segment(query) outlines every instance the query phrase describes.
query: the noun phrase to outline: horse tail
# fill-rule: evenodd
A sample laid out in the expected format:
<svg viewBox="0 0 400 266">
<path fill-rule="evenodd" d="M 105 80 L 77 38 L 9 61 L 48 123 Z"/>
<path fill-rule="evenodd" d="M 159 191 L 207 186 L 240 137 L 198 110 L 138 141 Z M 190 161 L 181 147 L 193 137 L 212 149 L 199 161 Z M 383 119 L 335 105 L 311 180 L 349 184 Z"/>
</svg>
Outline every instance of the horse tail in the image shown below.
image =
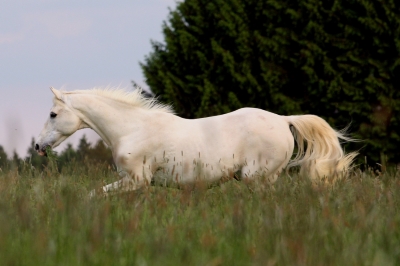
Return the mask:
<svg viewBox="0 0 400 266">
<path fill-rule="evenodd" d="M 356 152 L 345 154 L 340 144 L 340 139 L 348 142 L 357 141 L 345 135 L 348 128 L 338 131 L 334 130 L 324 119 L 314 115 L 300 115 L 298 116 L 284 116 L 285 120 L 292 126 L 291 129 L 297 145 L 297 155 L 288 163 L 288 168 L 295 166 L 300 166 L 300 174 L 307 175 L 313 180 L 324 178 L 335 181 L 337 178 L 345 176 L 351 168 L 354 158 L 359 154 Z"/>
</svg>

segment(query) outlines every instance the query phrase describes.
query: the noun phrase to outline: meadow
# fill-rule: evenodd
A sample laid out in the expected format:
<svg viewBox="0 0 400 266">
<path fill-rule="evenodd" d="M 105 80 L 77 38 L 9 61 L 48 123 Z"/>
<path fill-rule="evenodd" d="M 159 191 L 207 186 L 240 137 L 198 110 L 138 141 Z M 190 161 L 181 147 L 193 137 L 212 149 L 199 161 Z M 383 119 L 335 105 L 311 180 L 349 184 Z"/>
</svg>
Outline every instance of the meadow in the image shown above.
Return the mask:
<svg viewBox="0 0 400 266">
<path fill-rule="evenodd" d="M 355 169 L 348 179 L 340 181 L 332 186 L 313 186 L 307 178 L 295 174 L 283 175 L 273 186 L 266 181 L 261 180 L 246 182 L 234 180 L 209 188 L 200 183 L 191 189 L 182 189 L 159 187 L 149 187 L 136 192 L 90 199 L 88 194 L 92 189 L 118 179 L 117 175 L 112 168 L 101 164 L 91 165 L 74 162 L 59 171 L 53 162 L 43 171 L 36 170 L 27 163 L 20 169 L 3 169 L 0 173 L 0 265 L 400 265 L 400 192 L 400 175 L 395 168 L 383 172 Z"/>
</svg>

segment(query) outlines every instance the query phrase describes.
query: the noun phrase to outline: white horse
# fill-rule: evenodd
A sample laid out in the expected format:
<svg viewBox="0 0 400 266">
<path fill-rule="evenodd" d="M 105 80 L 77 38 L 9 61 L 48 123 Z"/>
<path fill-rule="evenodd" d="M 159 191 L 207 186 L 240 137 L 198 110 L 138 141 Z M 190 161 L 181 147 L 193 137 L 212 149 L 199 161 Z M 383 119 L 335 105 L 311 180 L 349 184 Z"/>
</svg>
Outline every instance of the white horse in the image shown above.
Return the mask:
<svg viewBox="0 0 400 266">
<path fill-rule="evenodd" d="M 185 119 L 174 115 L 170 106 L 160 104 L 156 100 L 143 97 L 140 90 L 129 92 L 117 89 L 97 89 L 65 92 L 50 88 L 54 95 L 53 106 L 35 147 L 40 155 L 46 155 L 46 147 L 55 147 L 77 130 L 85 128 L 92 128 L 110 148 L 121 179 L 102 188 L 103 192 L 134 190 L 152 182 L 156 172 L 163 171 L 168 177 L 167 181 L 180 185 L 191 184 L 199 178 L 212 182 L 236 177 L 239 172 L 240 178 L 253 178 L 257 176 L 265 176 L 273 183 L 285 167 L 300 166 L 300 172 L 308 176 L 313 180 L 319 180 L 323 177 L 335 177 L 345 175 L 357 153 L 344 154 L 339 140 L 352 141 L 343 131 L 335 131 L 320 117 L 312 115 L 282 116 L 255 108 L 245 108 L 222 115 L 197 119 Z M 295 142 L 297 142 L 297 155 L 289 162 L 292 156 Z"/>
</svg>

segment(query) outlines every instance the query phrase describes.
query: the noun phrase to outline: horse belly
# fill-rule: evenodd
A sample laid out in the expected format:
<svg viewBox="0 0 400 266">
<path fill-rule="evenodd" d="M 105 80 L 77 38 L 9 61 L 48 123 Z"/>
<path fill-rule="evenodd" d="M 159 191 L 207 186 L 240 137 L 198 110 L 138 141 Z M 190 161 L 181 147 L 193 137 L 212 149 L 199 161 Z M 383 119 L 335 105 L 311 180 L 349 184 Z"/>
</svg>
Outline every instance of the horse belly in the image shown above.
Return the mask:
<svg viewBox="0 0 400 266">
<path fill-rule="evenodd" d="M 147 149 L 148 155 L 144 161 L 140 156 L 139 164 L 146 160 L 146 169 L 152 169 L 153 179 L 157 179 L 160 183 L 176 185 L 192 183 L 198 180 L 205 180 L 209 182 L 217 182 L 222 179 L 237 177 L 244 173 L 252 173 L 262 170 L 265 175 L 272 175 L 286 165 L 291 156 L 293 149 L 293 139 L 288 126 L 286 122 L 278 116 L 268 112 L 257 109 L 243 109 L 226 115 L 201 119 L 178 121 L 164 131 L 170 133 L 161 140 L 152 141 L 152 146 L 150 150 L 147 143 L 141 150 Z M 242 168 L 246 170 L 241 172 Z"/>
<path fill-rule="evenodd" d="M 160 164 L 158 170 L 154 174 L 153 181 L 157 184 L 173 187 L 191 184 L 198 182 L 205 181 L 208 183 L 212 183 L 217 182 L 221 179 L 221 173 L 218 167 L 215 166 L 215 164 L 210 164 L 209 160 L 193 159 L 189 159 L 195 156 L 190 156 L 190 153 L 187 152 L 187 158 L 180 158 L 178 161 L 175 156 L 167 158 L 167 162 Z M 175 158 L 175 161 L 172 159 Z"/>
</svg>

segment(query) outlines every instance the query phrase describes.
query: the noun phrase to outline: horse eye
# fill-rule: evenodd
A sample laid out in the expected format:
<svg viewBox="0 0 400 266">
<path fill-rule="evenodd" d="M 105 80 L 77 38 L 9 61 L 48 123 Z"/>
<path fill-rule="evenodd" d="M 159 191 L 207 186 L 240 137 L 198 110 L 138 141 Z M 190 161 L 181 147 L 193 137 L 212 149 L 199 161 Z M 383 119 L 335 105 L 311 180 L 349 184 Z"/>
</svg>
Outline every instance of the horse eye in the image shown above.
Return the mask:
<svg viewBox="0 0 400 266">
<path fill-rule="evenodd" d="M 58 115 L 56 113 L 52 112 L 51 111 L 50 116 L 52 118 L 54 118 Z"/>
</svg>

